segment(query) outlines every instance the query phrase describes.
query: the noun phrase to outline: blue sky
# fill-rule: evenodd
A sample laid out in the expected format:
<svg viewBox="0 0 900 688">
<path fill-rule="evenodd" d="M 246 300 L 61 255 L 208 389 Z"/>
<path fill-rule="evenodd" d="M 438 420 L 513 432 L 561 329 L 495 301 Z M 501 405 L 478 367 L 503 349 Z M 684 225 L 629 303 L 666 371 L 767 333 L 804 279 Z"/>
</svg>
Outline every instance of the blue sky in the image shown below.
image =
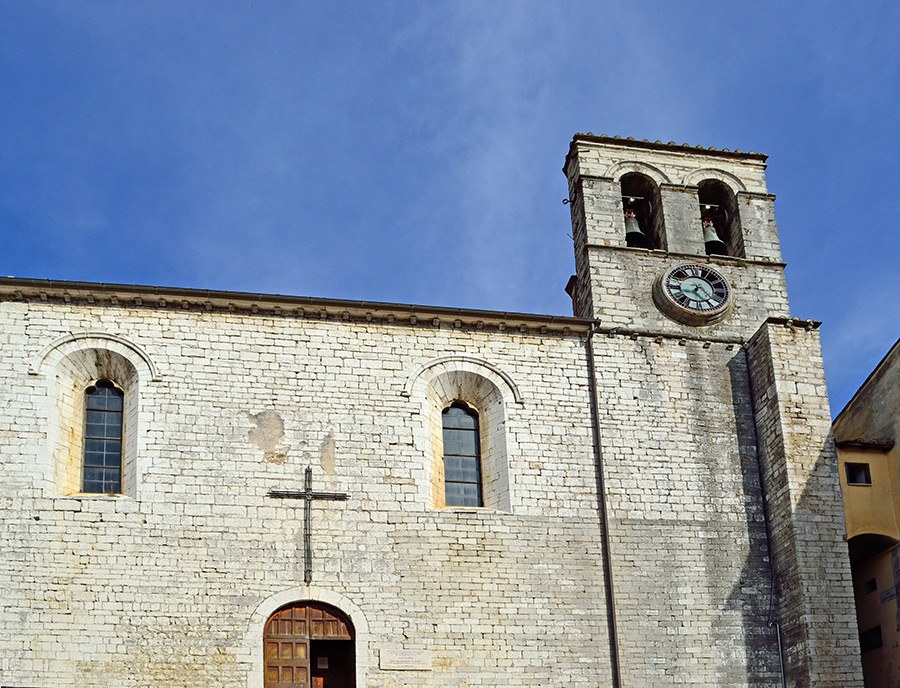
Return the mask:
<svg viewBox="0 0 900 688">
<path fill-rule="evenodd" d="M 897 210 L 900 90 L 900 4 L 887 2 L 550 2 L 546 1 L 362 2 L 132 0 L 2 0 L 0 21 L 0 273 L 15 276 L 164 285 L 568 314 L 571 308 L 563 287 L 574 266 L 562 163 L 573 133 L 590 132 L 767 152 L 794 316 L 824 320 L 822 335 L 833 413 L 837 413 L 900 334 Z"/>
</svg>

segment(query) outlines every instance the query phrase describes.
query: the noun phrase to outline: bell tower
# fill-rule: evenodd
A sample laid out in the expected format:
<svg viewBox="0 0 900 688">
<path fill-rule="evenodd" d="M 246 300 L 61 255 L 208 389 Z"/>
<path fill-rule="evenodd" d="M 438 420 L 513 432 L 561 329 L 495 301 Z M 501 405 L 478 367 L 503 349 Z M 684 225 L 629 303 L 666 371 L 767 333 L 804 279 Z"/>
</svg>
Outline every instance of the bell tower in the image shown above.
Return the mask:
<svg viewBox="0 0 900 688">
<path fill-rule="evenodd" d="M 572 140 L 563 170 L 568 180 L 577 273 L 567 285 L 576 316 L 595 320 L 587 345 L 596 424 L 598 486 L 606 532 L 606 558 L 616 686 L 710 685 L 862 688 L 849 566 L 817 323 L 791 318 L 773 206 L 765 181 L 766 155 L 578 133 Z"/>
<path fill-rule="evenodd" d="M 575 316 L 599 319 L 604 325 L 641 332 L 696 336 L 701 325 L 703 335 L 715 338 L 749 337 L 766 318 L 790 316 L 772 197 L 767 190 L 764 172 L 766 156 L 760 153 L 697 148 L 681 145 L 579 134 L 572 140 L 563 170 L 568 179 L 577 273 L 567 288 L 572 297 Z M 707 319 L 706 314 L 722 304 L 706 302 L 703 282 L 694 281 L 661 283 L 668 270 L 683 264 L 701 265 L 722 277 L 729 288 L 727 310 Z"/>
</svg>

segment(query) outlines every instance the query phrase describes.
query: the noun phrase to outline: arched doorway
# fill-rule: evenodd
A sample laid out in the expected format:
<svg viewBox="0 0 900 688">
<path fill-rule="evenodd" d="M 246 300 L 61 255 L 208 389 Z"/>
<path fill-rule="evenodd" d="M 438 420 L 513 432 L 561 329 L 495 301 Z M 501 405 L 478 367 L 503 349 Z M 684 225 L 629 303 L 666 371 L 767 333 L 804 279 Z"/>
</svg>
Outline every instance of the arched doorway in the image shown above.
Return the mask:
<svg viewBox="0 0 900 688">
<path fill-rule="evenodd" d="M 291 603 L 281 608 L 270 617 L 265 626 L 264 637 L 265 688 L 355 688 L 355 669 L 354 630 L 350 619 L 338 609 L 326 604 L 309 601 Z"/>
</svg>

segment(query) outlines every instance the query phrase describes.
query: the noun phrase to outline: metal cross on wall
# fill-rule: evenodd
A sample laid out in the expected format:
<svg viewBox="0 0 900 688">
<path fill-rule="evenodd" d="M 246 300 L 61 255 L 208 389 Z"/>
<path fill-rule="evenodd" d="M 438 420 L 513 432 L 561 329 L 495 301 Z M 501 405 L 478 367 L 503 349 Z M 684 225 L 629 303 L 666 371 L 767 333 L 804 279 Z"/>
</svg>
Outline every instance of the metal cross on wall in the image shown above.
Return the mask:
<svg viewBox="0 0 900 688">
<path fill-rule="evenodd" d="M 308 466 L 305 470 L 304 491 L 270 490 L 266 495 L 270 497 L 285 499 L 304 499 L 304 560 L 305 564 L 304 579 L 307 585 L 312 581 L 311 515 L 311 506 L 313 500 L 343 501 L 349 499 L 349 493 L 338 493 L 318 492 L 312 490 L 312 468 Z"/>
</svg>

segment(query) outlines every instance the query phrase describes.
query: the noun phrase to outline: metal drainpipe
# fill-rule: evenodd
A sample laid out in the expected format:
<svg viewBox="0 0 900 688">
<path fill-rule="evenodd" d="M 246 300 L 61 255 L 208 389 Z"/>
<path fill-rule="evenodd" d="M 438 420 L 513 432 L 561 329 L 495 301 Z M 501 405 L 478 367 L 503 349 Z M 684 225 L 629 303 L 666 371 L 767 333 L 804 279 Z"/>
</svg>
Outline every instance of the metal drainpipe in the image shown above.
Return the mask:
<svg viewBox="0 0 900 688">
<path fill-rule="evenodd" d="M 770 581 L 771 579 L 770 592 L 769 611 L 767 621 L 767 626 L 775 629 L 780 664 L 781 688 L 787 688 L 786 680 L 785 659 L 781 636 L 781 628 L 778 621 L 775 607 L 776 593 L 776 574 L 774 562 L 774 554 L 764 474 L 758 433 L 756 427 L 757 411 L 750 367 L 749 354 L 745 344 L 742 348 L 745 359 L 750 396 L 749 400 L 753 419 L 753 430 L 756 449 L 756 455 L 765 525 L 766 540 L 769 557 Z"/>
<path fill-rule="evenodd" d="M 615 600 L 610 545 L 607 504 L 602 455 L 600 426 L 593 340 L 598 320 L 591 325 L 587 340 L 589 391 L 591 399 L 591 411 L 593 426 L 593 444 L 595 461 L 598 504 L 601 520 L 604 577 L 606 594 L 610 647 L 610 656 L 612 675 L 612 688 L 622 688 Z"/>
</svg>

